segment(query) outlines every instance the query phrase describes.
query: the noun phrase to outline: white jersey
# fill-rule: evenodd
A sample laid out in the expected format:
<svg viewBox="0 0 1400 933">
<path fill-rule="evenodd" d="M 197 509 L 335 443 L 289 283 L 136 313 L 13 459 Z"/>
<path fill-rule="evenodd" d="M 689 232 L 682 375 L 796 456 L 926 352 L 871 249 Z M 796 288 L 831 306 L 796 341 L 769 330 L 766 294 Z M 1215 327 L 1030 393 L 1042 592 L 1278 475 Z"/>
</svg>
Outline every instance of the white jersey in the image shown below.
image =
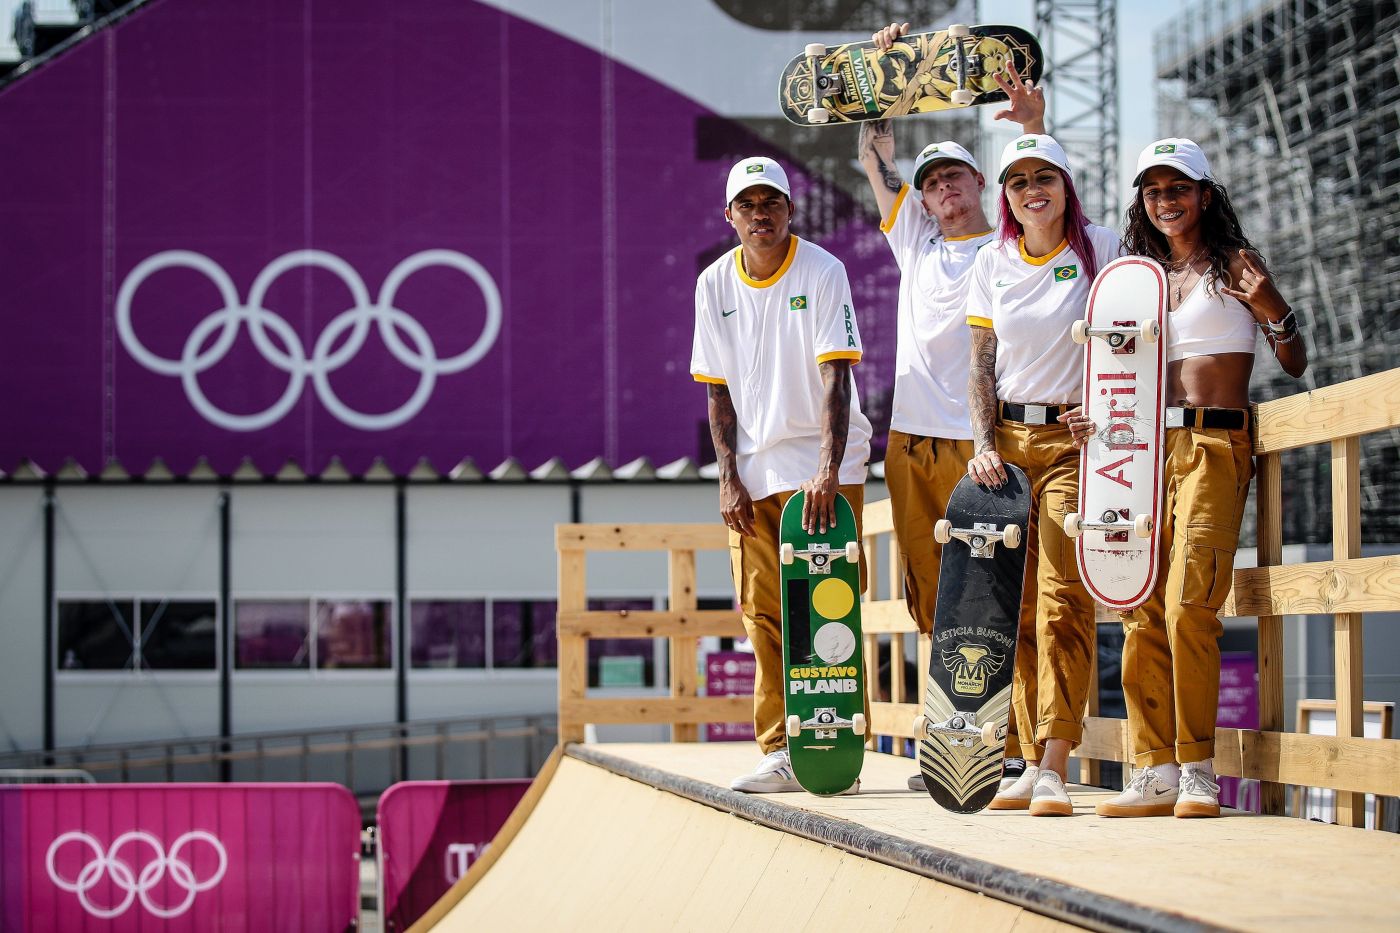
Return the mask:
<svg viewBox="0 0 1400 933">
<path fill-rule="evenodd" d="M 1065 242 L 1049 256 L 1034 258 L 1027 256 L 1020 240 L 995 243 L 978 252 L 967 299 L 967 317 L 969 324 L 993 328 L 997 339 L 996 388 L 998 400 L 1022 404 L 1079 404 L 1082 400 L 1083 348 L 1071 340 L 1073 322 L 1084 317 L 1092 283 L 1075 251 Z M 1119 235 L 1107 228 L 1090 224 L 1086 230 L 1100 270 L 1121 253 Z"/>
<path fill-rule="evenodd" d="M 905 184 L 897 196 L 889 217 L 881 225 L 901 273 L 898 303 L 896 368 L 891 428 L 910 434 L 951 439 L 972 438 L 967 402 L 971 331 L 966 322 L 966 298 L 974 259 L 980 247 L 994 239 L 992 231 L 963 237 L 943 237 L 936 221 L 927 214 L 915 191 Z"/>
<path fill-rule="evenodd" d="M 818 364 L 835 358 L 858 362 L 863 352 L 844 264 L 822 248 L 793 236 L 785 262 L 771 278 L 756 282 L 743 271 L 740 247 L 721 256 L 699 276 L 696 288 L 696 315 L 691 371 L 696 381 L 727 384 L 737 417 L 737 458 L 739 477 L 754 500 L 797 488 L 816 474 L 820 457 L 823 387 Z M 870 449 L 871 430 L 852 383 L 847 443 L 838 478 L 841 484 L 864 484 Z"/>
</svg>

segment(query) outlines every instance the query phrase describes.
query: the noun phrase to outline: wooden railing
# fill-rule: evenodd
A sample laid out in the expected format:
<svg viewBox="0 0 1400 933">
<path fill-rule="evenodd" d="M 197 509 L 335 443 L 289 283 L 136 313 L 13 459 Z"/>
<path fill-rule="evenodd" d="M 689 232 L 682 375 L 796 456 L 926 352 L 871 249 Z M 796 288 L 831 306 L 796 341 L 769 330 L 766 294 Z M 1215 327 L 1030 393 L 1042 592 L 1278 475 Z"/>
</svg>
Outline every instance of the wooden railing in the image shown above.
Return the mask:
<svg viewBox="0 0 1400 933">
<path fill-rule="evenodd" d="M 1283 813 L 1285 784 L 1336 789 L 1338 823 L 1364 826 L 1364 793 L 1400 797 L 1400 739 L 1362 739 L 1362 612 L 1400 611 L 1400 555 L 1360 559 L 1359 436 L 1400 427 L 1400 368 L 1257 406 L 1256 493 L 1258 516 L 1258 568 L 1235 570 L 1232 593 L 1220 615 L 1258 617 L 1259 730 L 1218 729 L 1215 764 L 1219 774 L 1259 780 L 1261 809 L 1267 813 Z M 697 697 L 697 637 L 744 635 L 737 612 L 696 610 L 696 552 L 728 549 L 727 529 L 717 524 L 572 524 L 556 528 L 559 568 L 559 726 L 561 742 L 582 741 L 586 723 L 670 723 L 675 741 L 694 741 L 699 723 L 750 720 L 752 697 Z M 872 745 L 878 735 L 911 738 L 917 704 L 899 702 L 905 695 L 902 635 L 916 631 L 903 599 L 902 568 L 888 499 L 867 503 L 862 522 L 869 583 L 862 609 L 868 690 L 877 691 L 877 644 L 887 637 L 893 647 L 888 702 L 872 702 Z M 1328 613 L 1334 617 L 1337 737 L 1284 733 L 1283 615 Z M 1323 442 L 1332 445 L 1333 560 L 1282 566 L 1282 452 Z M 587 699 L 589 639 L 663 637 L 670 639 L 670 697 Z M 668 610 L 663 612 L 587 611 L 586 559 L 589 551 L 665 551 L 668 556 Z M 1097 761 L 1130 761 L 1125 720 L 1098 717 L 1092 689 L 1083 741 L 1074 754 L 1088 761 L 1092 781 Z M 918 638 L 916 697 L 921 697 L 929 659 L 929 641 Z M 888 576 L 888 599 L 873 599 L 881 572 Z"/>
</svg>

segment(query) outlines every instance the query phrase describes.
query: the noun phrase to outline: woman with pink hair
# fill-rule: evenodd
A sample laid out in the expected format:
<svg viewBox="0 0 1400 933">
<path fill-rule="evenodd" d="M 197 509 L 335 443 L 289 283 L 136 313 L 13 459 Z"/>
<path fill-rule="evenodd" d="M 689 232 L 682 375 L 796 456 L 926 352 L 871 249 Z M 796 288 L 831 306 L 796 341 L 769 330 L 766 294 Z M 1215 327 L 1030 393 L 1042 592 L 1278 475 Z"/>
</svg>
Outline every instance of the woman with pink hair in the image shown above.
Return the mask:
<svg viewBox="0 0 1400 933">
<path fill-rule="evenodd" d="M 1072 544 L 1062 531 L 1065 514 L 1077 508 L 1079 456 L 1074 440 L 1093 428 L 1078 406 L 1082 395 L 1082 350 L 1070 337 L 1073 322 L 1084 317 L 1090 286 L 1099 269 L 1121 253 L 1116 232 L 1087 222 L 1077 197 L 1067 157 L 1058 142 L 1046 134 L 1025 134 L 1009 142 L 1002 154 L 999 236 L 976 257 L 966 306 L 972 341 L 969 403 L 975 452 L 967 473 L 980 484 L 997 488 L 1007 480 L 1004 462 L 1021 467 L 1031 484 L 1032 511 L 1027 536 L 1027 564 L 1011 703 L 1027 767 L 1019 779 L 1002 787 L 990 805 L 992 809 L 1029 809 L 1034 816 L 1070 815 L 1074 810 L 1063 785 L 1069 752 L 1080 742 L 1096 634 L 1092 600 L 1080 580 Z"/>
</svg>

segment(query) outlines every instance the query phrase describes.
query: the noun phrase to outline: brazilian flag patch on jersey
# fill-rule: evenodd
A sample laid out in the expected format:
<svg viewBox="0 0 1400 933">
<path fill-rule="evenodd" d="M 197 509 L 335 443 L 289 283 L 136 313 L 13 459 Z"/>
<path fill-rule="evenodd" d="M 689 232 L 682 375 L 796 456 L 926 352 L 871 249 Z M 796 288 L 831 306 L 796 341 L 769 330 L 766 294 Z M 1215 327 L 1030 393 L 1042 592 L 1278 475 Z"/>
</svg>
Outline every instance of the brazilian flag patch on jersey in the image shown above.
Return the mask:
<svg viewBox="0 0 1400 933">
<path fill-rule="evenodd" d="M 804 295 L 790 297 L 790 310 L 796 311 L 805 310 L 807 307 L 807 297 Z"/>
<path fill-rule="evenodd" d="M 1054 267 L 1053 274 L 1056 280 L 1063 281 L 1068 281 L 1077 278 L 1077 265 Z"/>
</svg>

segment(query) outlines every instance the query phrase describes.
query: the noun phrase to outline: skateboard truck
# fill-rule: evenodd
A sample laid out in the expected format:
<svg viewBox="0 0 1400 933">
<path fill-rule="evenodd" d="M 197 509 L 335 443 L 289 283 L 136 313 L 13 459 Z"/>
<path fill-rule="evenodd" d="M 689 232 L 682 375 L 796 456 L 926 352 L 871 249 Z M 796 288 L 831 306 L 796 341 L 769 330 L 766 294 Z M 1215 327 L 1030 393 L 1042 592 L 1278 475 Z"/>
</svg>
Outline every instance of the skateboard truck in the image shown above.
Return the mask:
<svg viewBox="0 0 1400 933">
<path fill-rule="evenodd" d="M 993 556 L 996 543 L 1000 542 L 1009 548 L 1018 548 L 1021 542 L 1021 527 L 1012 523 L 999 530 L 992 523 L 974 522 L 972 529 L 955 529 L 947 519 L 940 519 L 934 525 L 933 538 L 940 544 L 947 544 L 954 537 L 969 544 L 973 558 L 989 558 Z"/>
<path fill-rule="evenodd" d="M 1152 536 L 1155 524 L 1152 516 L 1144 514 L 1137 515 L 1133 520 L 1124 519 L 1118 512 L 1110 509 L 1105 511 L 1098 522 L 1086 520 L 1081 513 L 1073 512 L 1065 516 L 1063 527 L 1065 534 L 1071 538 L 1078 538 L 1086 531 L 1102 531 L 1108 533 L 1123 533 L 1132 532 L 1139 538 L 1146 539 Z"/>
<path fill-rule="evenodd" d="M 1131 325 L 1125 324 L 1106 327 L 1091 327 L 1086 320 L 1077 320 L 1072 325 L 1071 334 L 1072 340 L 1077 344 L 1085 344 L 1092 337 L 1102 337 L 1108 345 L 1115 350 L 1123 348 L 1127 342 L 1133 338 L 1140 338 L 1146 343 L 1154 343 L 1160 338 L 1160 323 L 1154 319 Z"/>
<path fill-rule="evenodd" d="M 810 124 L 824 124 L 830 120 L 830 111 L 821 104 L 824 98 L 840 94 L 844 88 L 844 77 L 839 74 L 825 73 L 820 66 L 820 60 L 827 55 L 827 47 L 819 42 L 806 45 L 804 53 L 808 60 L 812 75 L 813 97 L 815 105 L 807 110 L 807 119 Z"/>
<path fill-rule="evenodd" d="M 976 714 L 967 712 L 955 712 L 948 720 L 941 722 L 930 722 L 925 715 L 918 715 L 914 722 L 915 737 L 930 738 L 935 735 L 943 735 L 954 747 L 971 747 L 978 742 L 988 746 L 999 746 L 1004 743 L 1009 727 L 1005 722 L 998 725 L 994 720 L 978 726 L 976 720 Z"/>
<path fill-rule="evenodd" d="M 842 556 L 850 563 L 857 563 L 860 557 L 861 547 L 858 541 L 847 542 L 843 550 L 833 551 L 828 543 L 813 542 L 806 549 L 796 550 L 791 543 L 782 543 L 780 547 L 780 560 L 783 565 L 791 565 L 797 557 L 807 561 L 809 574 L 831 574 L 831 561 Z"/>
<path fill-rule="evenodd" d="M 849 721 L 840 717 L 835 708 L 816 708 L 811 719 L 804 721 L 797 715 L 789 715 L 786 720 L 786 731 L 789 737 L 798 737 L 803 730 L 814 731 L 817 739 L 835 738 L 839 729 L 849 728 L 858 736 L 866 734 L 866 720 L 863 713 L 856 713 Z"/>
<path fill-rule="evenodd" d="M 964 24 L 955 24 L 948 27 L 947 35 L 954 45 L 954 61 L 951 70 L 956 72 L 959 87 L 949 93 L 949 101 L 957 107 L 970 107 L 974 102 L 976 95 L 966 87 L 969 76 L 968 58 L 964 50 L 963 40 L 971 38 L 970 29 Z"/>
</svg>

